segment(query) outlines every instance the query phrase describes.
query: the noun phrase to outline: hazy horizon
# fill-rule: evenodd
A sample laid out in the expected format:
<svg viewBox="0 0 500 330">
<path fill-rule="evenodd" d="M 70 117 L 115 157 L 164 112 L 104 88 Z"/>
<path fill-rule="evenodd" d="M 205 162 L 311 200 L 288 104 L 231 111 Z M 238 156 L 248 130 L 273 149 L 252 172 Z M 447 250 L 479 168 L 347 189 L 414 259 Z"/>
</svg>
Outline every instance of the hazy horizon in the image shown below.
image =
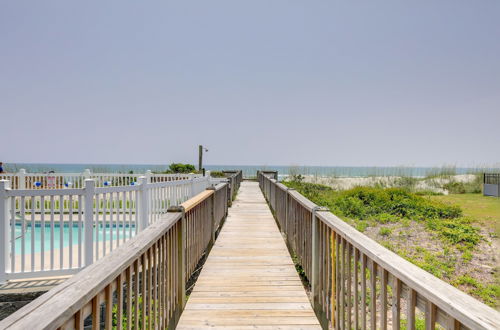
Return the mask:
<svg viewBox="0 0 500 330">
<path fill-rule="evenodd" d="M 449 164 L 459 167 L 491 166 L 500 163 L 500 1 L 436 1 L 402 2 L 394 0 L 349 2 L 327 1 L 195 1 L 171 2 L 151 1 L 136 3 L 88 1 L 81 2 L 49 1 L 7 1 L 0 4 L 0 124 L 0 160 L 6 163 L 169 164 L 173 162 L 197 163 L 197 144 L 208 146 L 205 163 L 219 165 L 276 164 L 306 166 L 338 166 L 377 167 L 392 166 L 439 167 Z"/>
<path fill-rule="evenodd" d="M 227 164 L 205 163 L 204 161 L 203 166 L 234 166 L 263 167 L 267 166 L 272 167 L 354 167 L 366 168 L 375 167 L 388 168 L 392 167 L 397 168 L 454 168 L 452 167 L 461 168 L 500 168 L 500 163 L 484 164 L 473 164 L 465 166 L 457 164 L 447 164 L 425 165 L 370 165 L 366 166 L 348 165 L 321 165 L 297 164 L 257 164 L 259 163 L 251 164 Z M 107 165 L 111 166 L 114 165 L 119 166 L 136 165 L 140 166 L 144 165 L 159 166 L 168 166 L 173 163 L 183 163 L 183 161 L 174 161 L 176 162 L 164 163 L 89 163 L 85 162 L 81 163 L 66 163 L 62 162 L 56 163 L 46 163 L 24 162 L 12 162 L 10 163 L 4 162 L 4 165 L 35 165 Z M 191 162 L 192 165 L 198 166 L 197 162 Z"/>
</svg>

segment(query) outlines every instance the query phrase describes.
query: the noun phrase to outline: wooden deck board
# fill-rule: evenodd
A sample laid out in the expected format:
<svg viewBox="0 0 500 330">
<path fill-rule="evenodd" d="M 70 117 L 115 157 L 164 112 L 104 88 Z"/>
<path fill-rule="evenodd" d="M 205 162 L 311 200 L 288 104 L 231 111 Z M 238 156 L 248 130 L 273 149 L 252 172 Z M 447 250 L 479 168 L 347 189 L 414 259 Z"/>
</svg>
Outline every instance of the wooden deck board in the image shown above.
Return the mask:
<svg viewBox="0 0 500 330">
<path fill-rule="evenodd" d="M 243 182 L 237 198 L 230 209 L 226 222 L 205 264 L 178 324 L 179 329 L 321 329 L 279 230 L 256 182 Z"/>
</svg>

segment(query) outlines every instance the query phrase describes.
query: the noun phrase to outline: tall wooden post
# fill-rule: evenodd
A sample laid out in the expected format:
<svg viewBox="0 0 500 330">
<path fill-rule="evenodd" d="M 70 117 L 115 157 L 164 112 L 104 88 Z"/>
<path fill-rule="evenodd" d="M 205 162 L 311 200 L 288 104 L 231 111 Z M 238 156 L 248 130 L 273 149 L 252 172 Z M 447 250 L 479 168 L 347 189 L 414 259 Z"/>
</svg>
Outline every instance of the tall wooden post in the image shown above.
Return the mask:
<svg viewBox="0 0 500 330">
<path fill-rule="evenodd" d="M 199 145 L 199 163 L 198 170 L 201 171 L 202 169 L 202 160 L 203 150 L 203 146 L 201 145 Z"/>
<path fill-rule="evenodd" d="M 178 232 L 177 241 L 177 258 L 178 262 L 177 267 L 177 277 L 180 281 L 180 285 L 178 288 L 179 305 L 181 306 L 180 311 L 182 311 L 185 305 L 186 301 L 186 269 L 186 227 L 185 210 L 183 206 L 172 206 L 168 208 L 167 212 L 182 212 L 181 224 L 181 228 Z"/>
<path fill-rule="evenodd" d="M 317 212 L 322 211 L 327 211 L 326 207 L 314 206 L 312 210 L 312 249 L 312 258 L 311 273 L 312 271 L 311 280 L 311 287 L 312 305 L 315 310 L 319 308 L 318 303 L 318 296 L 319 292 L 318 288 L 319 276 L 319 257 L 320 259 L 319 250 L 320 249 L 319 242 L 319 221 L 317 217 Z"/>
</svg>

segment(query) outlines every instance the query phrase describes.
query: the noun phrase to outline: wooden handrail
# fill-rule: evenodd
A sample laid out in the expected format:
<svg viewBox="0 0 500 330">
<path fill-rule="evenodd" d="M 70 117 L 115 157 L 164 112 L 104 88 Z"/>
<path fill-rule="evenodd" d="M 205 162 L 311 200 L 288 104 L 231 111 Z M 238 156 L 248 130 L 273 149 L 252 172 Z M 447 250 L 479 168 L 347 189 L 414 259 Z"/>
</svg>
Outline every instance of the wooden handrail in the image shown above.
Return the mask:
<svg viewBox="0 0 500 330">
<path fill-rule="evenodd" d="M 210 197 L 214 192 L 213 190 L 205 190 L 192 198 L 181 204 L 181 206 L 183 206 L 185 210 L 186 213 L 204 200 Z"/>
</svg>

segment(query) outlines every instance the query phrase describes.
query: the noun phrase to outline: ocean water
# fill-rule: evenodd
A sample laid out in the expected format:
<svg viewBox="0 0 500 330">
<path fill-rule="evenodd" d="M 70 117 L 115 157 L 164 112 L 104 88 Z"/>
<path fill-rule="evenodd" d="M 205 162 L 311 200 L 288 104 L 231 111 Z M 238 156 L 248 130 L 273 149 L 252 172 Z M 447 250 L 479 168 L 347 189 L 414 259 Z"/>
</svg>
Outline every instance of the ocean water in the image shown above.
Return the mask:
<svg viewBox="0 0 500 330">
<path fill-rule="evenodd" d="M 255 177 L 257 170 L 268 170 L 277 171 L 281 177 L 293 174 L 324 176 L 349 177 L 388 176 L 404 176 L 423 177 L 445 171 L 449 171 L 453 173 L 460 174 L 474 173 L 479 171 L 496 172 L 500 171 L 499 167 L 488 168 L 484 167 L 480 168 L 451 167 L 383 167 L 329 166 L 284 166 L 262 165 L 205 165 L 206 170 L 243 170 L 244 177 Z M 8 172 L 16 172 L 22 168 L 26 169 L 28 173 L 36 173 L 54 171 L 57 173 L 78 173 L 88 169 L 95 173 L 128 173 L 131 171 L 134 173 L 143 173 L 148 170 L 155 172 L 161 172 L 167 170 L 169 165 L 141 164 L 64 164 L 14 163 L 3 165 Z"/>
</svg>

